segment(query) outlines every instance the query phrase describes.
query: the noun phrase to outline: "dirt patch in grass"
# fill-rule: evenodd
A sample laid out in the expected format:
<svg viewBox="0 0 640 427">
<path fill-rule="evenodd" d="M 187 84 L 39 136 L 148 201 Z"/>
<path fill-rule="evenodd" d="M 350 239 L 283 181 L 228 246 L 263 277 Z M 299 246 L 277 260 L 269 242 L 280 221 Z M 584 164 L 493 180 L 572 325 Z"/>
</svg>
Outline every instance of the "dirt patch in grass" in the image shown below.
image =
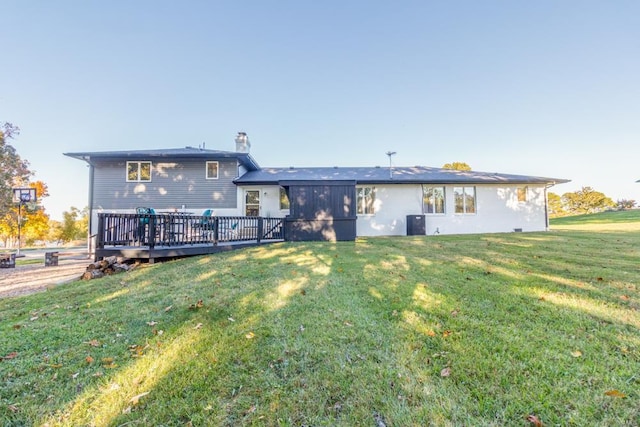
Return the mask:
<svg viewBox="0 0 640 427">
<path fill-rule="evenodd" d="M 20 265 L 13 268 L 0 269 L 0 298 L 14 297 L 43 291 L 52 286 L 53 286 L 79 279 L 82 274 L 90 263 L 89 259 L 70 259 L 66 260 L 60 260 L 58 266 L 45 267 L 43 264 L 33 265 Z"/>
</svg>

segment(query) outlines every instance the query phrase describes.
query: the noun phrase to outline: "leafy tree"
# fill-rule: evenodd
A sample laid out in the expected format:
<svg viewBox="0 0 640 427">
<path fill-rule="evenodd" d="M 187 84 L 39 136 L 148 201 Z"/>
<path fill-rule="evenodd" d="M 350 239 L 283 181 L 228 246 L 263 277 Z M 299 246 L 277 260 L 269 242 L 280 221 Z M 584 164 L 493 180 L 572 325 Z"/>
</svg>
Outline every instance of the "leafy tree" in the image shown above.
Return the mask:
<svg viewBox="0 0 640 427">
<path fill-rule="evenodd" d="M 633 209 L 636 205 L 636 201 L 634 200 L 620 199 L 622 200 L 617 200 L 616 205 L 617 203 L 617 209 L 622 210 Z"/>
<path fill-rule="evenodd" d="M 568 213 L 564 209 L 562 202 L 561 196 L 550 191 L 547 195 L 548 201 L 549 217 L 558 217 L 566 215 Z"/>
<path fill-rule="evenodd" d="M 88 208 L 83 209 L 82 211 L 75 207 L 71 207 L 69 211 L 63 211 L 63 222 L 58 226 L 54 225 L 55 231 L 52 237 L 56 240 L 64 242 L 69 242 L 73 240 L 85 239 L 88 227 Z"/>
<path fill-rule="evenodd" d="M 46 241 L 49 234 L 49 215 L 45 213 L 43 209 L 37 209 L 34 211 L 29 213 L 23 220 L 22 229 L 22 238 L 26 245 L 32 245 L 37 241 Z"/>
<path fill-rule="evenodd" d="M 609 208 L 615 207 L 615 203 L 611 199 L 600 192 L 596 191 L 590 187 L 582 187 L 580 190 L 563 194 L 562 199 L 562 203 L 567 211 L 572 214 L 585 214 L 599 212 Z"/>
<path fill-rule="evenodd" d="M 5 217 L 9 210 L 13 207 L 12 195 L 12 189 L 16 187 L 26 185 L 32 173 L 29 169 L 29 163 L 25 160 L 21 159 L 16 150 L 8 141 L 14 139 L 19 133 L 19 128 L 9 123 L 0 124 L 0 218 Z"/>
<path fill-rule="evenodd" d="M 62 243 L 63 227 L 62 222 L 54 220 L 50 220 L 49 223 L 47 241 L 54 242 L 58 244 Z"/>
<path fill-rule="evenodd" d="M 452 163 L 447 163 L 443 165 L 443 169 L 455 170 L 466 171 L 471 171 L 472 169 L 471 168 L 467 163 L 463 162 L 454 162 Z"/>
</svg>

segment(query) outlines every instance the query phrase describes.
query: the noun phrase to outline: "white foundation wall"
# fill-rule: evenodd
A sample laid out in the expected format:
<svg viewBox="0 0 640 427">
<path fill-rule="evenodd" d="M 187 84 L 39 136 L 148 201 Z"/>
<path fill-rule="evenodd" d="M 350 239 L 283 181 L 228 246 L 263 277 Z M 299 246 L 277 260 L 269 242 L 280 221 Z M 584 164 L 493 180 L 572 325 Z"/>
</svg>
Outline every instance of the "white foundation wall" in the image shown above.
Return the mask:
<svg viewBox="0 0 640 427">
<path fill-rule="evenodd" d="M 511 232 L 518 230 L 525 232 L 534 231 L 545 231 L 547 227 L 547 220 L 545 212 L 546 196 L 544 186 L 527 186 L 527 202 L 518 202 L 517 190 L 525 185 L 501 186 L 486 185 L 476 187 L 476 214 L 455 214 L 453 186 L 445 185 L 445 214 L 426 214 L 426 234 L 453 234 Z M 402 185 L 384 186 L 376 185 L 376 213 L 372 215 L 358 215 L 357 224 L 357 236 L 407 235 L 406 215 L 422 215 L 422 187 L 418 185 Z"/>
</svg>

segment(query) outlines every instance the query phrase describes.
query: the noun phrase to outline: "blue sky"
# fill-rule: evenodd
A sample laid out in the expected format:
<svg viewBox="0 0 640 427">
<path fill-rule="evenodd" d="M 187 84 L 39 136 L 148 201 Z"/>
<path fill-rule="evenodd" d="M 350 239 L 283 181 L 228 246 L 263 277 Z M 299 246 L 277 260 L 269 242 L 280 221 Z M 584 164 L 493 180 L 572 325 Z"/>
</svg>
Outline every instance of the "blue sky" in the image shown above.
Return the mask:
<svg viewBox="0 0 640 427">
<path fill-rule="evenodd" d="M 396 151 L 395 166 L 436 166 L 455 161 L 467 162 L 474 170 L 565 178 L 573 181 L 550 190 L 559 194 L 588 185 L 614 199 L 640 199 L 640 96 L 640 1 L 388 1 L 272 1 L 114 1 L 106 2 L 1 0 L 0 122 L 9 121 L 21 128 L 21 134 L 13 143 L 21 156 L 30 161 L 37 178 L 47 183 L 51 194 L 44 204 L 53 219 L 60 219 L 62 211 L 87 205 L 88 169 L 83 162 L 63 156 L 63 152 L 166 148 L 205 145 L 210 149 L 233 150 L 236 132 L 246 131 L 252 143 L 252 154 L 262 166 L 387 166 L 387 151 Z"/>
</svg>

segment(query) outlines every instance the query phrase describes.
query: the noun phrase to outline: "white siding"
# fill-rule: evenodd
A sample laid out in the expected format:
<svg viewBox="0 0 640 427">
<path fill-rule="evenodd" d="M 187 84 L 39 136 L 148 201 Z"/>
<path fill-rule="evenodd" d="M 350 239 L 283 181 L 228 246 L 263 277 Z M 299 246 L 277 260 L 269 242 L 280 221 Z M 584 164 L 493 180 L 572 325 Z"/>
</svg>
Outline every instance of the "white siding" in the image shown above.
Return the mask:
<svg viewBox="0 0 640 427">
<path fill-rule="evenodd" d="M 498 186 L 494 185 L 476 185 L 476 214 L 455 214 L 453 185 L 445 185 L 445 214 L 426 214 L 426 234 L 451 234 L 512 232 L 517 228 L 525 232 L 534 231 L 545 231 L 547 227 L 545 213 L 545 195 L 544 186 L 529 185 L 528 186 L 528 197 L 526 202 L 517 202 L 517 189 L 525 185 Z M 357 224 L 357 236 L 406 235 L 406 215 L 422 214 L 422 186 L 418 184 L 394 184 L 392 185 L 371 185 L 376 188 L 375 215 L 358 215 Z M 238 187 L 239 214 L 244 215 L 244 190 L 259 190 L 261 195 L 261 216 L 284 217 L 289 212 L 279 210 L 279 187 L 272 185 Z M 232 215 L 228 213 L 216 210 L 217 215 Z"/>
<path fill-rule="evenodd" d="M 372 215 L 358 215 L 356 226 L 357 236 L 406 235 L 406 215 L 422 214 L 422 190 L 420 185 L 411 184 L 409 185 L 395 184 L 397 185 L 372 185 L 368 187 L 375 187 L 375 213 Z M 369 185 L 359 185 L 356 187 L 366 187 Z"/>
<path fill-rule="evenodd" d="M 545 192 L 543 186 L 528 185 L 528 198 L 526 202 L 517 202 L 517 188 L 524 185 L 501 186 L 489 185 L 476 185 L 476 214 L 455 214 L 453 185 L 445 185 L 445 214 L 426 214 L 426 234 L 450 234 L 512 232 L 517 229 L 524 231 L 543 231 L 547 228 L 545 212 Z M 359 215 L 357 222 L 357 236 L 406 235 L 406 215 L 422 214 L 422 187 L 418 185 L 376 185 L 376 213 L 372 215 Z"/>
</svg>

